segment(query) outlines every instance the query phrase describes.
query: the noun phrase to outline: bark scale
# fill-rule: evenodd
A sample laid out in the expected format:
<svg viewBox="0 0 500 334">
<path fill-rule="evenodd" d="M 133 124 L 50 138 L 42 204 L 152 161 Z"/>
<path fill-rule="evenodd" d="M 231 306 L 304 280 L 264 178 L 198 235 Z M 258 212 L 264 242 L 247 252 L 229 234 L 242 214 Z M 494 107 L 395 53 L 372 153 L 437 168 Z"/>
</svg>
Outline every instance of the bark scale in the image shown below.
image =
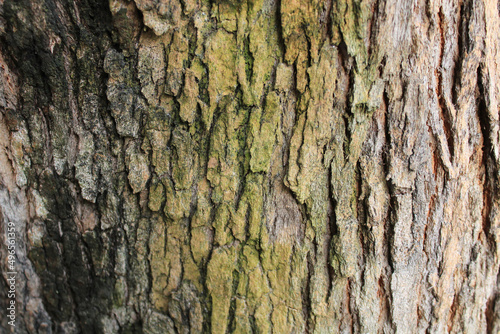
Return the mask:
<svg viewBox="0 0 500 334">
<path fill-rule="evenodd" d="M 433 1 L 199 0 L 112 0 L 108 1 L 8 0 L 0 1 L 0 147 L 0 203 L 3 230 L 13 221 L 17 229 L 18 313 L 16 333 L 36 333 L 335 333 L 498 332 L 499 328 L 498 281 L 500 224 L 498 186 L 499 168 L 500 10 L 494 0 Z M 2 287 L 6 288 L 6 248 L 2 248 Z M 0 306 L 5 310 L 9 299 L 1 297 Z M 1 328 L 12 330 L 3 316 Z"/>
</svg>

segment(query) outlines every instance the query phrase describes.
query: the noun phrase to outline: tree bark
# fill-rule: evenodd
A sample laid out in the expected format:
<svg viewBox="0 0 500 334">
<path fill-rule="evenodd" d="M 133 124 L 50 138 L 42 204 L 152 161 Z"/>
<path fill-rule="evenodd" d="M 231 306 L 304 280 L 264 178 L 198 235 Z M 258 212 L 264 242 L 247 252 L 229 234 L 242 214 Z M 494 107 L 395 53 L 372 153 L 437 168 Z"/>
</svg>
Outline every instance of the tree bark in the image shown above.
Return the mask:
<svg viewBox="0 0 500 334">
<path fill-rule="evenodd" d="M 495 0 L 348 0 L 344 1 L 288 0 L 111 0 L 107 3 L 95 0 L 0 0 L 0 184 L 2 289 L 9 290 L 7 238 L 8 222 L 16 226 L 16 327 L 11 326 L 2 314 L 2 330 L 20 333 L 493 333 L 500 332 L 499 265 L 500 248 L 499 184 L 500 8 Z M 3 315 L 11 300 L 2 294 L 0 305 Z"/>
</svg>

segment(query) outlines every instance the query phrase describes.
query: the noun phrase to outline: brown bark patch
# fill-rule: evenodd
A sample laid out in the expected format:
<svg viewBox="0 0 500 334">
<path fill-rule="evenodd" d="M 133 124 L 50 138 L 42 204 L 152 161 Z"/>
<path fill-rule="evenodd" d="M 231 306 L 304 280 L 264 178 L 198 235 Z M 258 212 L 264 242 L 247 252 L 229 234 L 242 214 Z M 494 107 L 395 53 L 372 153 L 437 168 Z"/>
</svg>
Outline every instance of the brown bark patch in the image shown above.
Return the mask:
<svg viewBox="0 0 500 334">
<path fill-rule="evenodd" d="M 270 240 L 280 242 L 301 242 L 304 237 L 304 230 L 302 214 L 299 206 L 297 202 L 290 191 L 285 187 L 281 181 L 275 181 L 272 191 L 271 200 L 271 204 L 269 208 L 271 212 L 268 216 L 267 225 L 270 236 Z"/>
</svg>

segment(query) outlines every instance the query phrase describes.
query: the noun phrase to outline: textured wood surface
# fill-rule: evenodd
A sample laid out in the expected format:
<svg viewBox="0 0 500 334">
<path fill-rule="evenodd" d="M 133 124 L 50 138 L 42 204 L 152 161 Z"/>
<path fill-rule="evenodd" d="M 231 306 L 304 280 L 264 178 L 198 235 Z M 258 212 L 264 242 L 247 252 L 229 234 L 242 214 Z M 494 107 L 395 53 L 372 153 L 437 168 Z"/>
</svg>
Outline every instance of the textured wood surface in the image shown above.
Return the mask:
<svg viewBox="0 0 500 334">
<path fill-rule="evenodd" d="M 385 0 L 301 0 L 112 0 L 108 1 L 0 0 L 0 202 L 2 230 L 12 221 L 17 227 L 18 315 L 16 333 L 496 333 L 500 331 L 498 287 L 500 229 L 499 188 L 500 5 L 495 0 Z M 1 248 L 2 289 L 6 288 L 6 247 Z M 6 333 L 12 329 L 2 315 L 0 325 Z M 8 300 L 2 295 L 0 305 L 5 310 Z"/>
</svg>

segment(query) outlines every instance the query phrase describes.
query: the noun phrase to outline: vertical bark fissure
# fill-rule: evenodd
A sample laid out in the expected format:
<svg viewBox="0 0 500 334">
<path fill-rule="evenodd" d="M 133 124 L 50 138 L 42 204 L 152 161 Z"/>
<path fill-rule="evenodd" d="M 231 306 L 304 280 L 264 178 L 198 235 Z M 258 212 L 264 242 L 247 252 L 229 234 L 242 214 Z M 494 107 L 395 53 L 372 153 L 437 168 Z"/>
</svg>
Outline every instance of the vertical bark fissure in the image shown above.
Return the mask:
<svg viewBox="0 0 500 334">
<path fill-rule="evenodd" d="M 374 47 L 377 43 L 376 37 L 378 36 L 378 31 L 379 25 L 378 21 L 384 18 L 379 16 L 385 14 L 379 10 L 380 6 L 380 0 L 374 0 L 371 13 L 372 16 L 369 25 L 368 30 L 368 34 L 367 32 L 368 37 L 367 54 L 369 59 L 371 58 Z"/>
<path fill-rule="evenodd" d="M 283 61 L 285 57 L 286 51 L 286 44 L 284 40 L 283 33 L 283 29 L 282 14 L 281 10 L 282 4 L 282 0 L 276 0 L 275 3 L 275 16 L 277 35 L 277 41 L 278 47 L 280 51 L 281 57 L 281 61 Z"/>
<path fill-rule="evenodd" d="M 382 157 L 385 180 L 387 184 L 389 199 L 389 208 L 387 215 L 385 229 L 385 239 L 389 245 L 391 245 L 393 241 L 391 240 L 393 235 L 393 216 L 396 209 L 396 204 L 393 192 L 394 187 L 390 178 L 391 155 L 392 141 L 390 130 L 389 116 L 391 109 L 391 102 L 385 89 L 383 95 L 386 116 L 384 118 L 384 129 L 385 139 L 384 148 L 382 152 Z M 391 246 L 388 246 L 387 249 L 388 262 L 392 273 L 394 270 L 394 263 L 392 257 Z"/>
<path fill-rule="evenodd" d="M 438 64 L 438 68 L 436 68 L 435 73 L 437 79 L 436 88 L 436 92 L 440 111 L 440 115 L 443 126 L 443 130 L 448 144 L 448 149 L 450 153 L 450 159 L 453 159 L 454 155 L 454 137 L 452 125 L 453 121 L 452 116 L 446 102 L 443 82 L 443 54 L 445 51 L 445 24 L 449 24 L 445 19 L 442 7 L 440 7 L 437 17 L 438 17 L 438 21 L 437 25 L 440 33 L 440 50 Z"/>
<path fill-rule="evenodd" d="M 327 240 L 325 241 L 328 245 L 328 252 L 326 260 L 327 264 L 328 280 L 326 300 L 329 304 L 332 291 L 333 287 L 336 276 L 335 269 L 332 264 L 333 258 L 332 260 L 333 251 L 331 248 L 333 247 L 332 242 L 334 237 L 338 235 L 339 232 L 338 229 L 335 212 L 337 206 L 335 202 L 334 197 L 332 181 L 332 166 L 328 170 L 328 232 L 329 234 Z"/>
<path fill-rule="evenodd" d="M 457 106 L 461 84 L 460 78 L 461 78 L 463 70 L 462 69 L 462 62 L 460 62 L 460 55 L 464 54 L 466 51 L 464 44 L 464 40 L 468 33 L 469 20 L 466 20 L 466 13 L 464 12 L 465 4 L 461 3 L 458 11 L 457 18 L 458 23 L 457 26 L 457 54 L 458 54 L 453 73 L 452 82 L 452 88 L 451 92 L 452 98 L 452 103 Z"/>
<path fill-rule="evenodd" d="M 492 197 L 492 185 L 496 180 L 495 175 L 491 167 L 492 163 L 491 154 L 493 150 L 490 134 L 491 130 L 490 121 L 485 100 L 485 95 L 486 93 L 483 86 L 482 71 L 482 66 L 478 66 L 477 71 L 477 78 L 478 96 L 476 101 L 476 105 L 481 131 L 483 141 L 482 152 L 482 166 L 484 167 L 483 186 L 483 205 L 481 213 L 482 215 L 482 226 L 490 246 L 495 248 L 496 244 L 494 237 L 491 233 L 491 215 L 493 198 Z"/>
<path fill-rule="evenodd" d="M 311 298 L 310 293 L 312 288 L 311 283 L 312 276 L 314 272 L 313 264 L 312 261 L 311 256 L 310 252 L 307 256 L 307 267 L 306 282 L 303 288 L 302 293 L 302 305 L 303 309 L 302 310 L 303 316 L 305 320 L 305 333 L 309 334 L 309 333 L 313 332 L 314 328 L 314 322 L 312 318 Z"/>
</svg>

